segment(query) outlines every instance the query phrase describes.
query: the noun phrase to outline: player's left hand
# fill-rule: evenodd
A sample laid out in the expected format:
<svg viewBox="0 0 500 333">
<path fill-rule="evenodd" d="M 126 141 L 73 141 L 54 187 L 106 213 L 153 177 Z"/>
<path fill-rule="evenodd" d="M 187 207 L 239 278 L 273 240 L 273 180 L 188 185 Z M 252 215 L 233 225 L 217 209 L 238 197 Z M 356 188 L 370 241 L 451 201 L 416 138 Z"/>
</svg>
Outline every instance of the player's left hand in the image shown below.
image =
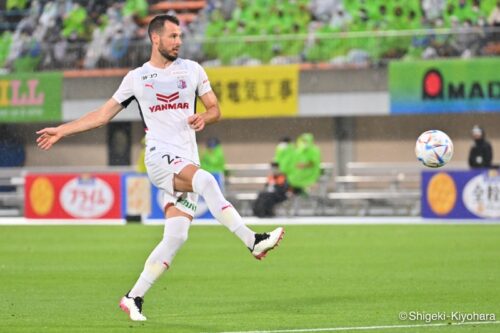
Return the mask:
<svg viewBox="0 0 500 333">
<path fill-rule="evenodd" d="M 188 117 L 188 123 L 190 127 L 196 131 L 200 131 L 204 129 L 205 125 L 205 121 L 200 115 L 196 114 L 192 115 L 193 116 Z"/>
</svg>

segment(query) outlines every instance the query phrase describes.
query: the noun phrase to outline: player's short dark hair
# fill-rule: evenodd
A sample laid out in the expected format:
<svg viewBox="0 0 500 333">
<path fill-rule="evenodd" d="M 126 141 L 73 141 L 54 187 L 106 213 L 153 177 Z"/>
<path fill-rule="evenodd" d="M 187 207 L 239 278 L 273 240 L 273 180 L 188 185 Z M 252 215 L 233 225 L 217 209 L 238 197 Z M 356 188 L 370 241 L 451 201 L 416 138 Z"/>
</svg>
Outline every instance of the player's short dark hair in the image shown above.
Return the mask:
<svg viewBox="0 0 500 333">
<path fill-rule="evenodd" d="M 157 33 L 161 33 L 164 27 L 164 22 L 168 21 L 175 24 L 179 26 L 181 24 L 180 23 L 177 17 L 171 15 L 165 14 L 161 15 L 158 15 L 153 18 L 149 24 L 148 29 L 148 34 L 150 39 L 152 39 L 152 34 L 153 32 Z"/>
</svg>

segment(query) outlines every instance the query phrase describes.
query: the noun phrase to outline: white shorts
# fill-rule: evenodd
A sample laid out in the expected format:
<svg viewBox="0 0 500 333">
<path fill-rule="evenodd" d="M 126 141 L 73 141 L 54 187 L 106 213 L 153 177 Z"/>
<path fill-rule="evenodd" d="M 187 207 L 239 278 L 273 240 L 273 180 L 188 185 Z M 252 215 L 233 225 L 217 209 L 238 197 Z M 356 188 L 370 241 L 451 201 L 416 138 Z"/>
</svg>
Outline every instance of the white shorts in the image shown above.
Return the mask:
<svg viewBox="0 0 500 333">
<path fill-rule="evenodd" d="M 155 147 L 148 147 L 145 156 L 145 163 L 148 175 L 152 183 L 157 187 L 162 190 L 164 194 L 163 207 L 165 208 L 168 204 L 172 204 L 177 208 L 187 214 L 194 217 L 197 208 L 198 194 L 191 192 L 178 192 L 174 190 L 174 175 L 179 173 L 188 165 L 194 165 L 198 166 L 197 163 L 187 159 L 179 157 L 174 154 L 162 151 Z"/>
</svg>

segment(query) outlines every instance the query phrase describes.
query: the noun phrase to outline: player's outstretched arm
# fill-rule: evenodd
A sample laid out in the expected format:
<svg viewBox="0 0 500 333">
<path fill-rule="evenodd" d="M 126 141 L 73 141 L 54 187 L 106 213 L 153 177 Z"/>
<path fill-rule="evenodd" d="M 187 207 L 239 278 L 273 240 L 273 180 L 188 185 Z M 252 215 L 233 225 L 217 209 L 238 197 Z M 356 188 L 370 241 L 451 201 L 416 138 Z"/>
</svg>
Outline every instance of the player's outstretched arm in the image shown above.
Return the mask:
<svg viewBox="0 0 500 333">
<path fill-rule="evenodd" d="M 39 136 L 36 141 L 40 149 L 45 150 L 49 149 L 63 137 L 83 132 L 103 126 L 109 122 L 114 116 L 123 109 L 122 105 L 120 104 L 111 97 L 106 103 L 96 110 L 88 113 L 78 119 L 61 125 L 57 127 L 50 127 L 42 129 L 36 132 Z"/>
<path fill-rule="evenodd" d="M 209 92 L 199 97 L 206 108 L 206 112 L 199 114 L 195 114 L 189 117 L 188 120 L 190 127 L 196 131 L 200 131 L 204 129 L 205 125 L 215 123 L 220 119 L 221 115 L 218 103 L 217 97 L 213 91 L 209 91 Z"/>
</svg>

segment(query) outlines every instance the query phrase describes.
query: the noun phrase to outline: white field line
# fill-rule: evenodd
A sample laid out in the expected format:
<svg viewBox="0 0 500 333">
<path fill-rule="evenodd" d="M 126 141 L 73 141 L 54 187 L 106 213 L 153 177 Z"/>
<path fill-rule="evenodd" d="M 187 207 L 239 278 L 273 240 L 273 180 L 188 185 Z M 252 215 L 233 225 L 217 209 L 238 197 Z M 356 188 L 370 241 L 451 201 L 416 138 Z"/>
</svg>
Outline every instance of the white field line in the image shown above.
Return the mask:
<svg viewBox="0 0 500 333">
<path fill-rule="evenodd" d="M 350 217 L 320 216 L 312 217 L 285 217 L 267 218 L 245 217 L 243 219 L 246 225 L 403 225 L 410 224 L 421 225 L 445 225 L 468 224 L 480 225 L 483 224 L 500 224 L 500 219 L 426 219 L 419 217 L 366 217 L 358 216 Z M 216 220 L 210 219 L 195 219 L 192 226 L 199 225 L 220 225 Z M 144 224 L 163 224 L 164 220 L 155 220 L 146 220 Z"/>
<path fill-rule="evenodd" d="M 267 218 L 261 219 L 253 217 L 244 217 L 244 223 L 250 225 L 408 225 L 459 225 L 468 224 L 473 225 L 496 224 L 500 224 L 500 219 L 426 219 L 419 217 L 369 217 L 355 216 L 351 217 L 319 216 L 313 217 L 285 217 Z M 0 225 L 121 225 L 125 224 L 125 220 L 121 219 L 112 220 L 98 219 L 27 219 L 23 217 L 0 217 Z M 220 225 L 218 222 L 212 219 L 195 219 L 193 225 Z M 165 219 L 152 219 L 144 221 L 144 224 L 151 225 L 162 225 Z"/>
<path fill-rule="evenodd" d="M 323 328 L 314 328 L 292 329 L 271 330 L 255 331 L 242 331 L 220 332 L 216 333 L 285 333 L 328 332 L 355 331 L 383 330 L 391 329 L 404 328 L 410 329 L 413 328 L 441 327 L 451 326 L 474 325 L 489 325 L 500 324 L 500 321 L 481 321 L 479 322 L 465 322 L 443 323 L 416 324 L 400 325 L 392 325 L 370 326 L 341 327 Z"/>
</svg>

